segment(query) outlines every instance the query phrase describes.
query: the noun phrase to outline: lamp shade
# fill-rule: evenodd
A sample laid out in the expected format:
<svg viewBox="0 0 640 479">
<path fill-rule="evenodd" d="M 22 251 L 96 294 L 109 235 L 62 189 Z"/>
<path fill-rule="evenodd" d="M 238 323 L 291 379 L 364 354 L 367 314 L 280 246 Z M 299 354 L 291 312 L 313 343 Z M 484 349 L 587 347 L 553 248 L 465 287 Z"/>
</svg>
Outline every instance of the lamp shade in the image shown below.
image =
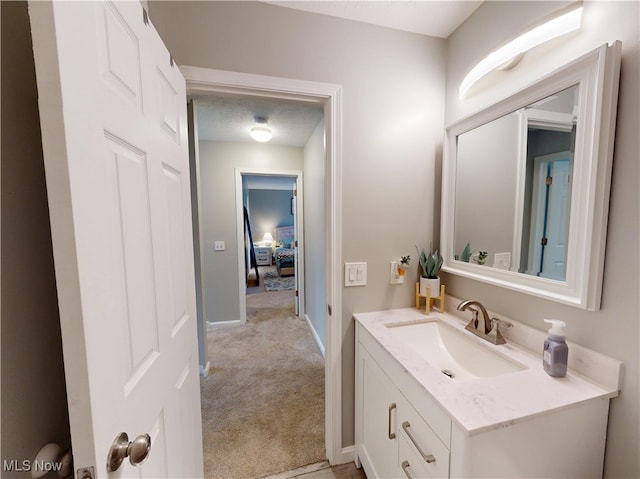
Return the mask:
<svg viewBox="0 0 640 479">
<path fill-rule="evenodd" d="M 271 246 L 271 245 L 273 241 L 273 236 L 269 232 L 265 233 L 262 240 L 263 244 L 268 245 L 266 246 Z"/>
</svg>

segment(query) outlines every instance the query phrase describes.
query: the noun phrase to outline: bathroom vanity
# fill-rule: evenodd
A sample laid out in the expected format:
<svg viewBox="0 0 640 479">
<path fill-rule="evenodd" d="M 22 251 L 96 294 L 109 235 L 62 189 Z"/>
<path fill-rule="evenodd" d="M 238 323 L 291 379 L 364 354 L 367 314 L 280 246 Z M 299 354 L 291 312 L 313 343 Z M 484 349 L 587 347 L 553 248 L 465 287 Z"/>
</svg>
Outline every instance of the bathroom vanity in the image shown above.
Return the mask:
<svg viewBox="0 0 640 479">
<path fill-rule="evenodd" d="M 543 334 L 516 322 L 506 335 L 508 344 L 495 346 L 464 330 L 466 321 L 461 317 L 446 313 L 425 314 L 416 308 L 356 314 L 356 386 L 355 423 L 356 456 L 369 478 L 514 477 L 596 478 L 602 475 L 609 401 L 617 395 L 621 363 L 570 343 L 570 370 L 565 378 L 553 378 L 544 373 L 540 352 L 515 343 L 512 338 L 520 336 L 526 345 L 542 344 Z M 591 369 L 593 377 L 584 376 Z"/>
</svg>

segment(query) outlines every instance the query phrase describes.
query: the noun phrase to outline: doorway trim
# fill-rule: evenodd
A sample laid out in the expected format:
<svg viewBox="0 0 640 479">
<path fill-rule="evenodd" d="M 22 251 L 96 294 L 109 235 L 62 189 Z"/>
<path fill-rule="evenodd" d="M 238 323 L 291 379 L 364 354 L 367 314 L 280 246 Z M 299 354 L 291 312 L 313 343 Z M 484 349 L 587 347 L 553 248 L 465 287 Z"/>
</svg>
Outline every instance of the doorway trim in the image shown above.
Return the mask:
<svg viewBox="0 0 640 479">
<path fill-rule="evenodd" d="M 302 208 L 303 192 L 303 172 L 299 170 L 286 170 L 263 168 L 235 168 L 236 207 L 236 240 L 238 245 L 238 271 L 242 272 L 245 267 L 245 261 L 246 251 L 240 245 L 244 244 L 244 219 L 243 208 L 244 204 L 242 178 L 246 176 L 284 177 L 293 178 L 298 192 L 298 206 Z M 298 300 L 299 308 L 297 316 L 303 319 L 304 303 L 304 248 L 303 244 L 304 218 L 301 208 L 294 224 L 296 228 L 295 237 L 298 241 L 299 246 L 297 247 L 298 265 L 295 272 L 297 280 Z M 239 300 L 240 324 L 245 324 L 247 319 L 246 304 L 246 294 L 247 288 L 245 275 L 239 274 Z"/>
<path fill-rule="evenodd" d="M 323 83 L 189 66 L 179 66 L 186 80 L 187 94 L 229 93 L 323 103 L 326 141 L 326 154 L 325 169 L 327 181 L 325 199 L 327 219 L 327 229 L 325 235 L 326 298 L 325 323 L 325 443 L 327 459 L 333 465 L 354 461 L 355 453 L 353 446 L 342 448 L 342 291 L 341 287 L 342 241 L 342 124 L 342 86 L 335 84 Z"/>
</svg>

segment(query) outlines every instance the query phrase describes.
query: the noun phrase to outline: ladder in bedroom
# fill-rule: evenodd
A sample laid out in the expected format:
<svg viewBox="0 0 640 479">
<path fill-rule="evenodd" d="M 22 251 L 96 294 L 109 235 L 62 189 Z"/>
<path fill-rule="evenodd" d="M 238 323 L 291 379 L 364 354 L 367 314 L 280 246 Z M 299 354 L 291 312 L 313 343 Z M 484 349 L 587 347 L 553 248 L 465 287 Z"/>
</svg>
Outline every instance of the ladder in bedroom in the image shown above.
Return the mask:
<svg viewBox="0 0 640 479">
<path fill-rule="evenodd" d="M 254 246 L 249 218 L 247 207 L 243 207 L 244 212 L 245 234 L 245 242 L 248 235 L 249 248 L 250 252 L 250 263 L 249 268 L 246 268 L 246 281 L 248 285 L 249 279 L 250 269 L 255 268 L 257 287 L 260 283 L 259 273 L 255 253 Z"/>
</svg>

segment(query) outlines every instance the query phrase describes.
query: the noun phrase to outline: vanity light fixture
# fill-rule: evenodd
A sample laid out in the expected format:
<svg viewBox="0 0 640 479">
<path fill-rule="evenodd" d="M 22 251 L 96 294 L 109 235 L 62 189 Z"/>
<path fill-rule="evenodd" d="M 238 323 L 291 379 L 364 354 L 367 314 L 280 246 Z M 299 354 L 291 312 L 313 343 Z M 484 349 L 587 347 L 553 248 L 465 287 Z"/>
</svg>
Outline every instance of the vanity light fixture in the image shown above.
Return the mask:
<svg viewBox="0 0 640 479">
<path fill-rule="evenodd" d="M 271 130 L 267 125 L 267 118 L 263 117 L 256 116 L 254 120 L 255 120 L 255 126 L 252 127 L 250 131 L 250 135 L 252 139 L 258 142 L 267 142 L 272 139 L 272 134 Z"/>
<path fill-rule="evenodd" d="M 560 36 L 579 29 L 581 25 L 581 18 L 583 7 L 580 1 L 577 6 L 572 6 L 570 11 L 554 18 L 530 30 L 489 54 L 482 60 L 469 72 L 460 85 L 459 94 L 460 99 L 464 98 L 471 87 L 482 78 L 496 69 L 509 69 L 514 67 L 522 58 L 527 51 Z"/>
</svg>

